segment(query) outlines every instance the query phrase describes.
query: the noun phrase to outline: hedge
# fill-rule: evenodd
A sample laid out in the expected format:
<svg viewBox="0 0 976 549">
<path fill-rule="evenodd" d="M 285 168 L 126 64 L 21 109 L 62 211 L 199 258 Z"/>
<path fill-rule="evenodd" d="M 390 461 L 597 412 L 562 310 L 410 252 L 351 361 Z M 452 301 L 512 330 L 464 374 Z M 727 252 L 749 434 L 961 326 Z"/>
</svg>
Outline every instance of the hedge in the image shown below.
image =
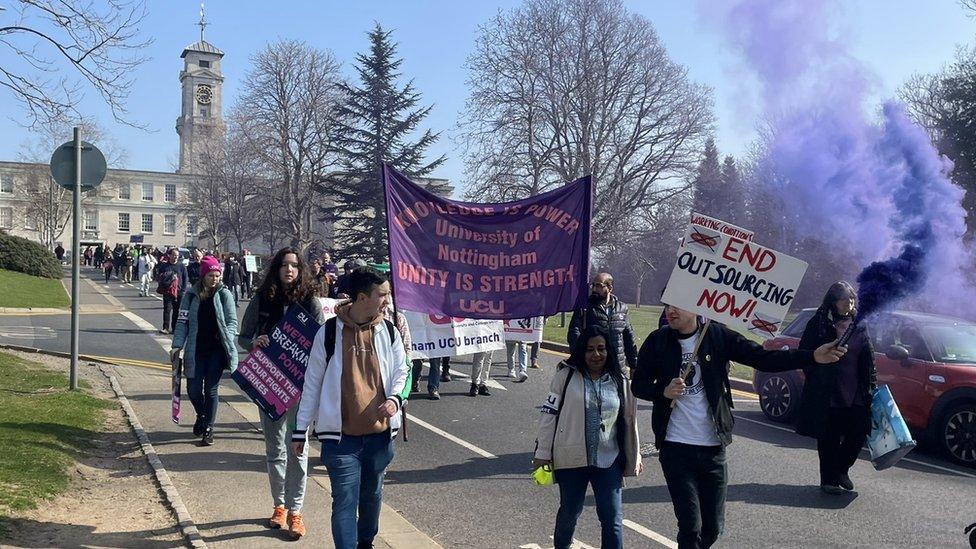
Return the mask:
<svg viewBox="0 0 976 549">
<path fill-rule="evenodd" d="M 51 251 L 41 244 L 21 237 L 0 234 L 0 269 L 19 272 L 31 275 L 49 278 L 60 279 L 63 275 L 62 267 Z"/>
</svg>

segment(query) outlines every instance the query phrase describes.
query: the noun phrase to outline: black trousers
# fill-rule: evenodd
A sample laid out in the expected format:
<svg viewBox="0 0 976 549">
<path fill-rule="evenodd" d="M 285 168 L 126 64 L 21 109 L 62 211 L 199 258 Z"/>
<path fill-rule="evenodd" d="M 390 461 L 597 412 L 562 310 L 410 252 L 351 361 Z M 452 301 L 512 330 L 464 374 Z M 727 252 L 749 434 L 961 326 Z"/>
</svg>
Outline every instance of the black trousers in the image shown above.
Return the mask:
<svg viewBox="0 0 976 549">
<path fill-rule="evenodd" d="M 707 548 L 714 544 L 724 529 L 724 511 L 727 489 L 727 466 L 724 446 L 698 446 L 665 441 L 661 446 L 659 457 L 678 523 L 677 541 L 679 549 L 690 549 Z"/>
<path fill-rule="evenodd" d="M 817 445 L 820 469 L 821 484 L 837 486 L 841 477 L 847 474 L 850 468 L 857 460 L 868 433 L 866 428 L 869 424 L 867 418 L 869 411 L 865 406 L 856 406 L 847 408 L 829 408 L 824 433 L 818 440 Z"/>
<path fill-rule="evenodd" d="M 174 331 L 177 323 L 179 304 L 180 302 L 178 297 L 174 297 L 168 294 L 163 294 L 163 322 L 162 329 L 172 332 Z"/>
</svg>

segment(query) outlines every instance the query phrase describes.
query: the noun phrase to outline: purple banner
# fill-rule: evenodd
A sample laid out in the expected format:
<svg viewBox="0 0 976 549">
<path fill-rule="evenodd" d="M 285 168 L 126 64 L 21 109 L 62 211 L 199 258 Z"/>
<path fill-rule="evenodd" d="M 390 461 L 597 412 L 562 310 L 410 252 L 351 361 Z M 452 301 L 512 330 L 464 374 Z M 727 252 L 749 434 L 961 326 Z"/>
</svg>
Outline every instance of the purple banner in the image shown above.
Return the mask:
<svg viewBox="0 0 976 549">
<path fill-rule="evenodd" d="M 392 168 L 384 164 L 384 172 L 391 267 L 397 305 L 405 310 L 473 319 L 508 319 L 550 315 L 583 307 L 586 302 L 590 236 L 591 177 L 585 177 L 558 189 L 520 201 L 500 204 L 467 203 L 441 198 L 414 183 Z"/>
<path fill-rule="evenodd" d="M 320 326 L 313 316 L 298 305 L 291 305 L 281 320 L 269 333 L 269 346 L 264 348 L 256 347 L 239 365 L 231 377 L 272 420 L 277 420 L 299 401 L 302 391 L 305 372 L 313 341 Z"/>
</svg>

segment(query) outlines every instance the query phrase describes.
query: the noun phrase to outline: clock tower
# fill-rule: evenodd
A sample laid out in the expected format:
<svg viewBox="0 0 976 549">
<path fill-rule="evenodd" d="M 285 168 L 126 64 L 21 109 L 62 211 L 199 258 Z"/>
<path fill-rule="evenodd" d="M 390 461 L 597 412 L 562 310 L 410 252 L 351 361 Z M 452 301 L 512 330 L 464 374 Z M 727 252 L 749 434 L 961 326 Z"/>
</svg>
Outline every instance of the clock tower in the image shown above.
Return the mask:
<svg viewBox="0 0 976 549">
<path fill-rule="evenodd" d="M 182 107 L 181 115 L 176 122 L 176 131 L 180 138 L 180 148 L 179 173 L 199 173 L 202 160 L 210 144 L 219 144 L 225 133 L 225 126 L 222 116 L 222 83 L 224 79 L 221 72 L 221 59 L 225 54 L 204 39 L 204 29 L 207 24 L 201 10 L 201 32 L 199 41 L 186 47 L 180 55 L 185 64 L 179 76 L 182 87 L 181 103 Z"/>
</svg>

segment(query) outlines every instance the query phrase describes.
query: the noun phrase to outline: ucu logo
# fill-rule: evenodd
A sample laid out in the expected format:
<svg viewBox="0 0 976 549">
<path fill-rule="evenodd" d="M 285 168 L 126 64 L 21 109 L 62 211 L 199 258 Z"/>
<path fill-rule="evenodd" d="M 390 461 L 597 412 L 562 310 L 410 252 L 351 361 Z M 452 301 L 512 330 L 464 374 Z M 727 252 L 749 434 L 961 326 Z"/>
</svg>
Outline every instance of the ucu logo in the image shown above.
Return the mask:
<svg viewBox="0 0 976 549">
<path fill-rule="evenodd" d="M 452 320 L 456 322 L 460 322 L 464 320 L 463 318 L 446 316 L 442 315 L 438 315 L 430 314 L 429 319 L 432 324 L 438 325 L 451 324 Z"/>
<path fill-rule="evenodd" d="M 503 314 L 505 309 L 503 301 L 470 300 L 462 299 L 459 302 L 459 308 L 465 312 L 482 313 Z"/>
</svg>

